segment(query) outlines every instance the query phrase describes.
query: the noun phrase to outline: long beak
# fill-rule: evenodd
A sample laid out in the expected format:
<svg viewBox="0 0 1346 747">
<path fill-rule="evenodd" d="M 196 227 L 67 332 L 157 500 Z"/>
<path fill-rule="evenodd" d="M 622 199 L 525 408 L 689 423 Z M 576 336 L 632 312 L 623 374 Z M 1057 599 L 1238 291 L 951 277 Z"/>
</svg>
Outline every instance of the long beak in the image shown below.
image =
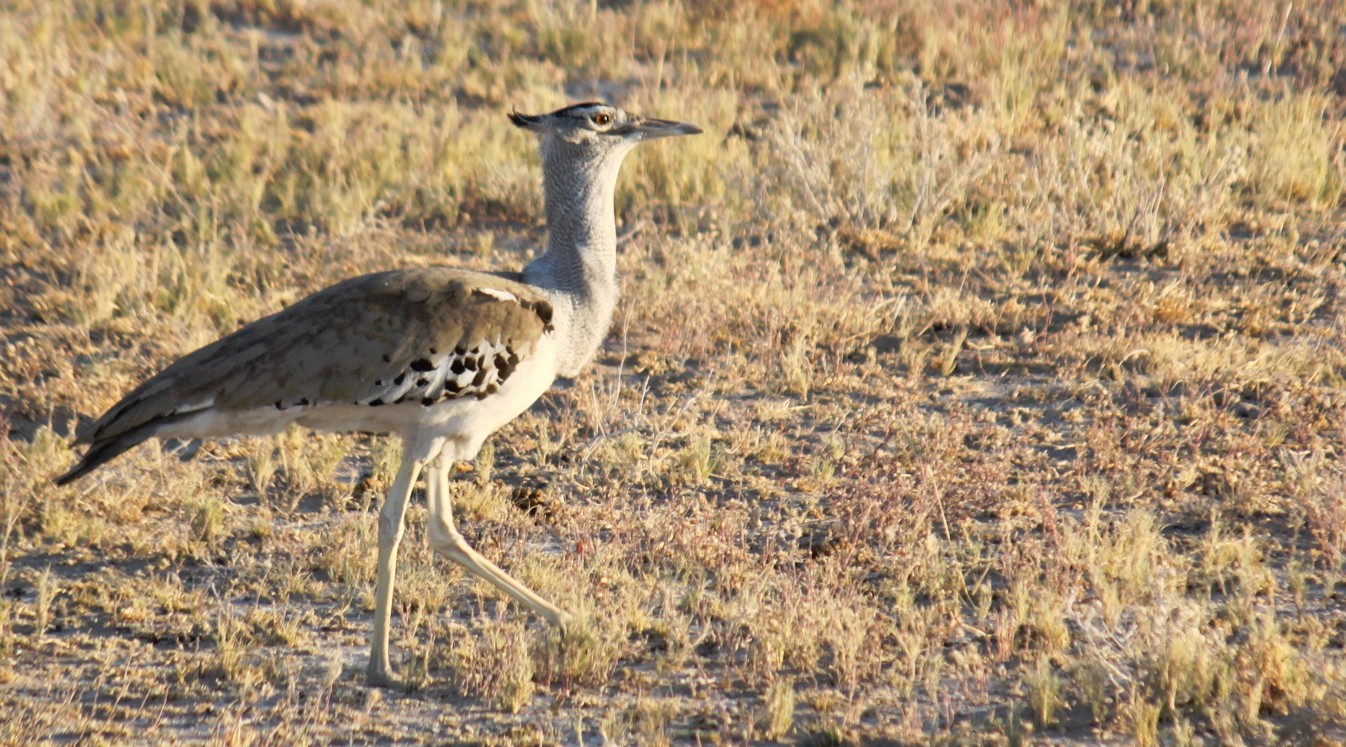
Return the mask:
<svg viewBox="0 0 1346 747">
<path fill-rule="evenodd" d="M 674 136 L 699 134 L 703 132 L 700 128 L 692 124 L 668 120 L 642 117 L 631 123 L 629 131 L 638 133 L 643 141 Z"/>
</svg>

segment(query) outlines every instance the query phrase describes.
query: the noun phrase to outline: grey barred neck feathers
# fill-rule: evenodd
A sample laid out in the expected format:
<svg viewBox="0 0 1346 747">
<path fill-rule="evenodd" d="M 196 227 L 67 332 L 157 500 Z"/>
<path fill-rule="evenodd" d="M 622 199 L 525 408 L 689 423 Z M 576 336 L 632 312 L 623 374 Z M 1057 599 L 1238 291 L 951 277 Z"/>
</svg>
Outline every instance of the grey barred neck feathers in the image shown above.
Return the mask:
<svg viewBox="0 0 1346 747">
<path fill-rule="evenodd" d="M 511 115 L 515 124 L 539 135 L 543 165 L 548 241 L 546 253 L 524 268 L 524 281 L 547 294 L 559 314 L 558 374 L 572 377 L 593 357 L 606 334 L 617 302 L 616 261 L 615 188 L 623 158 L 639 143 L 657 138 L 701 132 L 694 125 L 644 118 L 601 103 L 591 102 L 569 106 L 544 116 Z"/>
</svg>

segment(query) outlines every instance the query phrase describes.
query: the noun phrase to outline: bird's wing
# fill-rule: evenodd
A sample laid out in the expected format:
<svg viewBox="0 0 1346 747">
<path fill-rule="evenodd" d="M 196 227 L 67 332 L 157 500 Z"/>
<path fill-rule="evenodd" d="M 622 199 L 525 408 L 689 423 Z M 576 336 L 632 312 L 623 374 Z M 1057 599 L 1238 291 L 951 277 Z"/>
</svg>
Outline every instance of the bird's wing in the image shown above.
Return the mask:
<svg viewBox="0 0 1346 747">
<path fill-rule="evenodd" d="M 552 307 L 545 297 L 530 287 L 498 275 L 440 268 L 378 273 L 350 279 L 308 297 L 184 357 L 137 387 L 96 421 L 82 429 L 75 443 L 98 445 L 132 438 L 108 458 L 155 434 L 160 426 L 209 410 L 231 413 L 270 407 L 281 409 L 336 403 L 377 406 L 414 399 L 428 405 L 447 398 L 487 395 L 509 376 L 518 363 L 533 353 L 540 338 L 551 330 Z"/>
</svg>

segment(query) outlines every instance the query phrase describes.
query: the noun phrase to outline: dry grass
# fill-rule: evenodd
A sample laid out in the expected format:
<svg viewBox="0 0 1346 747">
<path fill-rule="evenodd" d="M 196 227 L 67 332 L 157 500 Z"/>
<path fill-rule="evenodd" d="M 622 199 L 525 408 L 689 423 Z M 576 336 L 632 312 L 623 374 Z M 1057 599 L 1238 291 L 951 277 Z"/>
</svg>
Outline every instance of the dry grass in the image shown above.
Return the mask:
<svg viewBox="0 0 1346 747">
<path fill-rule="evenodd" d="M 808 0 L 557 4 L 422 0 L 19 2 L 0 17 L 0 624 L 0 742 L 311 744 L 432 740 L 495 744 L 896 743 L 1339 744 L 1346 739 L 1346 255 L 1346 15 L 1335 2 L 828 3 Z M 398 448 L 375 439 L 289 433 L 272 440 L 208 444 L 193 461 L 143 446 L 70 490 L 49 483 L 74 457 L 63 443 L 74 426 L 173 357 L 344 276 L 402 265 L 520 266 L 543 241 L 534 147 L 502 115 L 595 96 L 702 125 L 709 134 L 639 152 L 624 171 L 619 202 L 626 295 L 600 365 L 511 425 L 456 487 L 460 525 L 476 547 L 581 620 L 564 639 L 427 550 L 415 505 L 395 609 L 395 646 L 411 692 L 371 692 L 361 685 L 372 601 L 374 521 Z"/>
</svg>

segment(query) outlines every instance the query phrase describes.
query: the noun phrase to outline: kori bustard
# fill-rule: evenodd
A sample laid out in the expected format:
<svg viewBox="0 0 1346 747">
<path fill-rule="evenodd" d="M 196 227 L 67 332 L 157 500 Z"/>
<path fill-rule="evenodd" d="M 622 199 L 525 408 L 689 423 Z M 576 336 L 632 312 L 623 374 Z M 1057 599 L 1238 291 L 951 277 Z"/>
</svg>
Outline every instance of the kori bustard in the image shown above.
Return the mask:
<svg viewBox="0 0 1346 747">
<path fill-rule="evenodd" d="M 441 268 L 389 271 L 353 278 L 325 289 L 186 356 L 135 388 L 101 417 L 81 430 L 75 442 L 89 447 L 80 462 L 56 482 L 67 484 L 149 438 L 188 439 L 278 432 L 292 423 L 323 431 L 357 431 L 394 434 L 404 441 L 404 457 L 378 520 L 378 555 L 375 612 L 367 680 L 372 686 L 396 683 L 389 659 L 389 630 L 396 557 L 409 498 L 420 472 L 425 471 L 430 546 L 557 626 L 568 616 L 469 547 L 453 525 L 448 476 L 455 461 L 474 459 L 487 436 L 527 409 L 560 376 L 575 376 L 595 354 L 609 327 L 617 297 L 614 192 L 622 159 L 640 142 L 701 132 L 695 125 L 638 116 L 613 106 L 590 102 L 535 116 L 512 113 L 512 123 L 538 135 L 542 159 L 548 240 L 545 252 L 518 273 L 487 273 Z"/>
</svg>

